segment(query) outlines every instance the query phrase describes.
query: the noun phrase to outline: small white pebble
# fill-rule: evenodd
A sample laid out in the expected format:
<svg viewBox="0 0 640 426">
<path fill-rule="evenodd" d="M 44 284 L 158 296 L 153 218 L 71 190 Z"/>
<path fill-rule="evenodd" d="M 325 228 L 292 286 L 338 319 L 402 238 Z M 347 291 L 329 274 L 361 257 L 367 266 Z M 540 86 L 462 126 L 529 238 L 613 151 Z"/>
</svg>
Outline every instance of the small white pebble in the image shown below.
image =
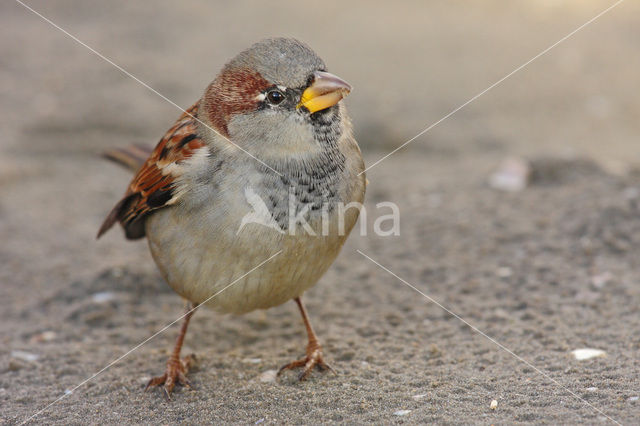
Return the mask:
<svg viewBox="0 0 640 426">
<path fill-rule="evenodd" d="M 496 275 L 501 278 L 507 278 L 511 276 L 512 275 L 512 271 L 511 268 L 507 267 L 499 267 L 496 271 Z"/>
<path fill-rule="evenodd" d="M 262 373 L 259 377 L 260 382 L 264 383 L 275 382 L 276 380 L 277 375 L 277 371 L 275 370 L 267 370 Z"/>
<path fill-rule="evenodd" d="M 53 331 L 44 331 L 44 332 L 34 335 L 30 338 L 30 342 L 33 343 L 37 343 L 48 342 L 54 340 L 57 336 L 55 332 Z"/>
<path fill-rule="evenodd" d="M 394 411 L 393 415 L 400 416 L 404 416 L 410 413 L 413 410 L 399 410 L 395 412 Z"/>
<path fill-rule="evenodd" d="M 581 349 L 577 349 L 571 352 L 576 360 L 586 360 L 597 357 L 603 357 L 607 355 L 603 350 L 590 348 L 582 348 Z"/>
<path fill-rule="evenodd" d="M 527 161 L 517 157 L 505 159 L 494 173 L 489 178 L 489 184 L 492 188 L 504 191 L 513 192 L 521 191 L 528 185 L 531 175 L 531 167 Z"/>
<path fill-rule="evenodd" d="M 107 292 L 100 292 L 93 294 L 91 298 L 94 303 L 105 303 L 114 299 L 115 299 L 115 294 L 112 292 L 105 291 Z"/>
<path fill-rule="evenodd" d="M 427 394 L 416 394 L 418 395 L 413 395 L 412 398 L 417 401 L 418 400 L 420 400 L 426 397 L 427 396 L 429 395 Z"/>
<path fill-rule="evenodd" d="M 494 399 L 494 400 L 491 401 L 490 405 L 490 409 L 492 410 L 496 410 L 498 405 L 498 401 Z"/>
<path fill-rule="evenodd" d="M 258 424 L 264 423 L 265 419 L 266 418 L 262 418 L 258 420 L 253 424 L 259 425 Z"/>
<path fill-rule="evenodd" d="M 591 281 L 593 286 L 597 289 L 601 289 L 603 288 L 612 281 L 613 277 L 610 272 L 603 272 L 605 273 L 595 275 L 591 277 Z"/>
<path fill-rule="evenodd" d="M 11 352 L 11 357 L 17 359 L 24 361 L 30 362 L 34 362 L 38 360 L 39 359 L 39 355 L 31 353 L 24 351 L 16 350 Z"/>
<path fill-rule="evenodd" d="M 253 364 L 258 364 L 262 362 L 261 358 L 246 358 L 242 360 L 244 361 L 242 362 Z"/>
<path fill-rule="evenodd" d="M 64 392 L 65 395 L 67 396 L 73 394 L 73 391 L 69 389 L 66 389 Z"/>
<path fill-rule="evenodd" d="M 598 388 L 596 387 L 590 387 L 586 388 L 586 391 L 591 392 L 597 392 L 598 390 Z"/>
<path fill-rule="evenodd" d="M 44 331 L 40 336 L 43 342 L 44 341 L 51 341 L 55 339 L 57 335 L 56 334 L 54 331 Z"/>
<path fill-rule="evenodd" d="M 632 402 L 640 400 L 640 396 L 633 396 L 628 398 L 628 401 Z"/>
</svg>

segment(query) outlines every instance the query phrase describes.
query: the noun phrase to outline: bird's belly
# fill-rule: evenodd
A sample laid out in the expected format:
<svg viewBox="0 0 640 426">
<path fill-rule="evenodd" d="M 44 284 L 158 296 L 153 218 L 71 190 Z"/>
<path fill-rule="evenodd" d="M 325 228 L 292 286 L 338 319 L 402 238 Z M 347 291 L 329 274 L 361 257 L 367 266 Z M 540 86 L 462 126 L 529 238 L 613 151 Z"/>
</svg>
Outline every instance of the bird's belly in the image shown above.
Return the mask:
<svg viewBox="0 0 640 426">
<path fill-rule="evenodd" d="M 298 296 L 315 284 L 332 263 L 339 252 L 348 232 L 343 235 L 333 232 L 328 235 L 311 235 L 301 230 L 294 236 L 260 224 L 251 223 L 241 228 L 241 219 L 250 209 L 236 210 L 239 214 L 232 216 L 223 212 L 217 213 L 212 217 L 190 221 L 186 220 L 179 208 L 167 208 L 156 212 L 147 219 L 147 235 L 152 255 L 168 284 L 183 297 L 195 303 L 203 303 L 218 311 L 228 313 L 242 313 L 276 306 Z M 309 222 L 316 229 L 320 229 L 320 225 Z M 330 222 L 335 222 L 337 218 L 332 217 Z"/>
</svg>

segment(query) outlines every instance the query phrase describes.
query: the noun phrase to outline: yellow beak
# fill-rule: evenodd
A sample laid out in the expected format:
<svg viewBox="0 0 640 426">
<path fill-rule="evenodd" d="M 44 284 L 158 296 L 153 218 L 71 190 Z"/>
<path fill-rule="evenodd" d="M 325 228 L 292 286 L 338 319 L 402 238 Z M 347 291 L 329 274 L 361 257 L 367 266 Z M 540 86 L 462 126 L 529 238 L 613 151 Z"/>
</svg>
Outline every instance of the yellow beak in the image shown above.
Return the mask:
<svg viewBox="0 0 640 426">
<path fill-rule="evenodd" d="M 336 76 L 327 72 L 317 71 L 314 74 L 314 78 L 313 82 L 303 93 L 297 108 L 304 107 L 312 114 L 330 107 L 338 103 L 340 100 L 348 95 L 352 88 L 348 83 Z"/>
</svg>

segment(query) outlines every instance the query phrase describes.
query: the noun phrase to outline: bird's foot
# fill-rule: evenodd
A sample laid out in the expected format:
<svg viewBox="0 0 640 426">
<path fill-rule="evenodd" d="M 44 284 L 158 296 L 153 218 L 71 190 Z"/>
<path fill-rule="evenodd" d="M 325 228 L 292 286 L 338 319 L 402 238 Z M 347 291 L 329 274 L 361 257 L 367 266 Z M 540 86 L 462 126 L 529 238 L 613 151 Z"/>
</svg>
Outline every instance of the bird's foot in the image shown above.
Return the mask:
<svg viewBox="0 0 640 426">
<path fill-rule="evenodd" d="M 152 386 L 163 386 L 164 391 L 167 398 L 171 400 L 171 394 L 176 384 L 180 385 L 187 388 L 191 388 L 191 385 L 189 381 L 186 377 L 187 372 L 195 360 L 195 355 L 189 355 L 181 359 L 172 356 L 167 363 L 165 372 L 162 376 L 158 376 L 151 379 L 145 387 L 145 391 Z"/>
<path fill-rule="evenodd" d="M 310 343 L 307 348 L 306 355 L 304 358 L 292 362 L 281 367 L 277 374 L 278 377 L 286 370 L 290 370 L 300 368 L 302 367 L 303 369 L 299 376 L 299 380 L 302 381 L 308 377 L 315 366 L 321 371 L 325 371 L 328 370 L 336 374 L 335 370 L 328 364 L 324 362 L 322 348 L 318 343 Z"/>
</svg>

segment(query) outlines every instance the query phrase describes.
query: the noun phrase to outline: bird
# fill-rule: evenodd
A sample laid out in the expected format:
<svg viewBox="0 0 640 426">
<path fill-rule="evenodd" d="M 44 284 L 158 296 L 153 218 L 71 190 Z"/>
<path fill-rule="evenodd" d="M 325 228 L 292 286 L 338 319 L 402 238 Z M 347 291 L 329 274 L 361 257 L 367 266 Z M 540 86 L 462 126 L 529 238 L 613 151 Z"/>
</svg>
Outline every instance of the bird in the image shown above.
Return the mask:
<svg viewBox="0 0 640 426">
<path fill-rule="evenodd" d="M 315 368 L 322 371 L 333 370 L 325 361 L 322 346 L 312 326 L 302 298 L 303 293 L 314 285 L 335 260 L 358 218 L 366 189 L 365 166 L 343 98 L 353 89 L 346 81 L 328 72 L 324 61 L 306 44 L 293 38 L 277 37 L 259 41 L 241 52 L 224 65 L 199 100 L 185 111 L 151 151 L 143 147 L 117 148 L 107 153 L 108 157 L 137 171 L 122 198 L 107 215 L 98 233 L 98 238 L 119 222 L 127 239 L 147 239 L 151 255 L 164 279 L 188 304 L 173 351 L 167 361 L 164 374 L 151 379 L 146 388 L 161 386 L 169 399 L 176 385 L 191 387 L 187 375 L 191 359 L 180 354 L 191 316 L 201 304 L 221 313 L 243 314 L 258 309 L 266 309 L 294 300 L 300 311 L 308 339 L 304 357 L 282 366 L 277 375 L 286 370 L 301 369 L 299 380 L 305 380 Z"/>
</svg>

